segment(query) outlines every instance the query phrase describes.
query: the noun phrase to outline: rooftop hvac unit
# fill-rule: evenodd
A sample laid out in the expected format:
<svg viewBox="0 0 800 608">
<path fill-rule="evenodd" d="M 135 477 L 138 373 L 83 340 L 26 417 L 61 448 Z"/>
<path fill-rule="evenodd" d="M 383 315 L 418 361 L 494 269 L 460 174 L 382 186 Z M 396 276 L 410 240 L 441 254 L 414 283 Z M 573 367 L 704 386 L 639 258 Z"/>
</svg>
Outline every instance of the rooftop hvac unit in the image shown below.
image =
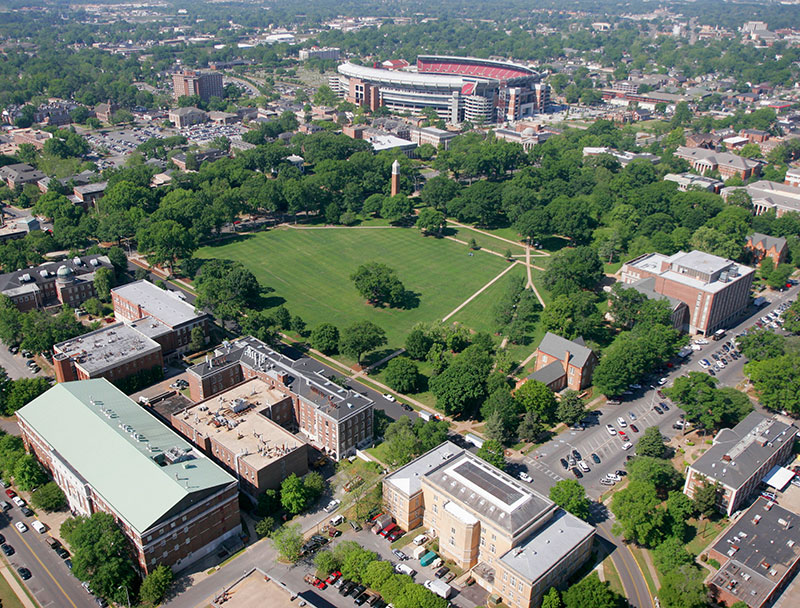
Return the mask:
<svg viewBox="0 0 800 608">
<path fill-rule="evenodd" d="M 90 261 L 91 265 L 96 267 L 99 266 L 99 262 L 98 259 L 94 258 L 91 260 Z"/>
<path fill-rule="evenodd" d="M 28 273 L 26 273 L 19 277 L 20 282 L 27 282 L 32 280 L 31 277 L 32 276 Z"/>
<path fill-rule="evenodd" d="M 72 261 L 74 265 L 79 266 L 83 265 L 82 264 L 81 258 L 77 256 L 75 257 L 74 257 Z"/>
</svg>

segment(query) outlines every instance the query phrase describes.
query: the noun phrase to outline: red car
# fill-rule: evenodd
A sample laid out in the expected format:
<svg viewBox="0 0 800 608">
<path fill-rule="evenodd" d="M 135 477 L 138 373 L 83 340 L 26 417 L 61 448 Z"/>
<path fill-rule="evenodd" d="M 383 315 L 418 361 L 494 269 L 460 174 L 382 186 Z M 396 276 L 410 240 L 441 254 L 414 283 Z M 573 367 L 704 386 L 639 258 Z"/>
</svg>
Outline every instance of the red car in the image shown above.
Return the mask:
<svg viewBox="0 0 800 608">
<path fill-rule="evenodd" d="M 11 489 L 6 489 L 5 491 L 6 495 L 10 498 L 13 498 L 17 496 L 16 492 Z"/>
<path fill-rule="evenodd" d="M 399 538 L 405 533 L 402 529 L 398 528 L 397 528 L 388 535 L 387 534 L 387 539 L 391 542 L 393 542 Z"/>
<path fill-rule="evenodd" d="M 638 433 L 639 431 L 638 427 L 635 426 L 637 425 L 631 424 L 629 426 L 633 432 L 634 432 Z"/>
<path fill-rule="evenodd" d="M 341 576 L 341 572 L 339 571 L 334 571 L 328 576 L 325 582 L 330 585 L 331 584 L 335 583 Z"/>
<path fill-rule="evenodd" d="M 323 590 L 327 588 L 327 584 L 326 581 L 322 580 L 319 580 L 314 586 L 322 590 Z"/>
<path fill-rule="evenodd" d="M 330 528 L 328 532 L 329 537 L 333 538 L 337 537 L 341 535 L 341 531 L 335 528 Z"/>
<path fill-rule="evenodd" d="M 624 441 L 627 441 L 627 436 L 625 432 L 626 431 L 620 430 L 618 432 L 619 437 Z"/>
<path fill-rule="evenodd" d="M 382 530 L 381 530 L 379 534 L 383 537 L 386 537 L 391 533 L 398 527 L 395 523 L 391 523 L 386 527 Z"/>
</svg>

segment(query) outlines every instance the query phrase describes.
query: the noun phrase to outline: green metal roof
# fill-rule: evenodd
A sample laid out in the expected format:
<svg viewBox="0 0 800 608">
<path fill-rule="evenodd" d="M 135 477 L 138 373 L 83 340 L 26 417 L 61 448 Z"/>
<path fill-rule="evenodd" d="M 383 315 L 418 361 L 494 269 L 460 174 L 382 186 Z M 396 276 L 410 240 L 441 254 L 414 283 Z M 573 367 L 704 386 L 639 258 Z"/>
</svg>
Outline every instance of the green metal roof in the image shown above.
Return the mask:
<svg viewBox="0 0 800 608">
<path fill-rule="evenodd" d="M 17 416 L 33 428 L 70 467 L 88 482 L 101 497 L 133 528 L 141 533 L 147 530 L 174 511 L 190 504 L 215 490 L 234 482 L 234 478 L 170 428 L 158 420 L 104 378 L 58 384 L 18 411 Z"/>
</svg>

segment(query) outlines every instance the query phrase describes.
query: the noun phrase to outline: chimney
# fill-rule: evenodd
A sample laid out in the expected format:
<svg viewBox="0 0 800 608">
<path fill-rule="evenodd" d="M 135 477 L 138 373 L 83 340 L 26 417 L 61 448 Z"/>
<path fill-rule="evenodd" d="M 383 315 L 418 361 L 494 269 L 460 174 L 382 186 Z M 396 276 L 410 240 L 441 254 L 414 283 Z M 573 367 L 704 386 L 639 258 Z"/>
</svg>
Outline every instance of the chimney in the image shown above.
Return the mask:
<svg viewBox="0 0 800 608">
<path fill-rule="evenodd" d="M 564 363 L 564 367 L 565 373 L 567 373 L 568 375 L 569 364 L 571 356 L 570 350 L 565 352 Z"/>
</svg>

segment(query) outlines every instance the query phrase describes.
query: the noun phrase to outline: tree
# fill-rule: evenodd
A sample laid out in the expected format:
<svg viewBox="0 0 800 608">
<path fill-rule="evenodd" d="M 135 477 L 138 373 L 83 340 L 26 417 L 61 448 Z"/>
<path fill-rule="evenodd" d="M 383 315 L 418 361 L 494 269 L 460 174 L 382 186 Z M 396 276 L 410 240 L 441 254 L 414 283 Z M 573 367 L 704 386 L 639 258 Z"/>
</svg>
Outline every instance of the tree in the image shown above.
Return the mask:
<svg viewBox="0 0 800 608">
<path fill-rule="evenodd" d="M 503 470 L 507 465 L 504 454 L 504 448 L 502 444 L 497 441 L 491 440 L 486 440 L 476 453 L 476 455 L 499 469 Z"/>
<path fill-rule="evenodd" d="M 370 304 L 380 306 L 387 304 L 392 307 L 399 307 L 403 304 L 406 292 L 404 286 L 397 277 L 395 271 L 384 264 L 375 262 L 360 265 L 350 277 L 361 296 L 367 299 Z"/>
<path fill-rule="evenodd" d="M 51 481 L 46 483 L 39 488 L 31 496 L 31 501 L 34 506 L 47 512 L 51 512 L 60 511 L 66 508 L 68 503 L 66 497 L 63 492 L 56 483 Z"/>
<path fill-rule="evenodd" d="M 630 481 L 641 481 L 655 487 L 660 498 L 665 498 L 670 491 L 681 488 L 683 484 L 683 478 L 679 472 L 674 468 L 669 460 L 647 456 L 639 456 L 627 463 L 627 467 Z"/>
<path fill-rule="evenodd" d="M 517 429 L 518 438 L 524 441 L 534 442 L 539 440 L 546 432 L 546 427 L 539 421 L 536 413 L 532 411 L 528 411 L 523 416 Z"/>
<path fill-rule="evenodd" d="M 549 496 L 552 501 L 570 513 L 583 520 L 588 520 L 590 513 L 590 502 L 586 495 L 585 490 L 581 484 L 576 480 L 572 479 L 565 479 L 557 482 L 550 490 Z"/>
<path fill-rule="evenodd" d="M 664 457 L 666 450 L 666 439 L 661 433 L 658 426 L 651 426 L 646 428 L 643 434 L 637 443 L 635 448 L 637 456 L 647 456 L 655 458 L 660 458 Z"/>
<path fill-rule="evenodd" d="M 281 489 L 280 494 L 282 507 L 293 516 L 301 512 L 306 508 L 308 496 L 307 492 L 302 480 L 294 473 L 293 473 L 281 483 Z"/>
<path fill-rule="evenodd" d="M 596 335 L 602 324 L 602 318 L 597 308 L 595 295 L 591 292 L 578 292 L 567 295 L 560 295 L 544 309 L 541 315 L 542 324 L 545 329 L 570 340 L 580 337 Z"/>
<path fill-rule="evenodd" d="M 513 438 L 513 437 L 502 415 L 499 411 L 493 411 L 486 420 L 484 430 L 484 434 L 487 439 L 497 441 L 503 444 L 509 443 Z"/>
<path fill-rule="evenodd" d="M 737 338 L 737 345 L 742 353 L 750 360 L 757 361 L 778 357 L 784 354 L 786 339 L 783 335 L 764 329 L 755 329 L 742 336 Z"/>
<path fill-rule="evenodd" d="M 795 269 L 790 264 L 780 264 L 772 271 L 767 279 L 768 286 L 772 289 L 780 289 L 785 287 L 789 278 Z"/>
<path fill-rule="evenodd" d="M 340 349 L 346 355 L 355 358 L 359 366 L 361 362 L 361 357 L 364 353 L 375 349 L 387 343 L 384 330 L 376 325 L 369 321 L 359 321 L 350 325 L 343 330 L 340 342 Z"/>
<path fill-rule="evenodd" d="M 80 516 L 66 520 L 61 526 L 60 533 L 70 546 L 72 553 L 73 574 L 80 580 L 88 581 L 91 592 L 96 595 L 121 604 L 126 601 L 126 589 L 135 589 L 137 577 L 128 541 L 111 514 L 100 511 L 88 516 Z"/>
<path fill-rule="evenodd" d="M 463 352 L 442 372 L 430 379 L 429 384 L 430 391 L 437 397 L 437 406 L 443 410 L 447 415 L 463 415 L 475 408 L 486 393 L 486 381 L 491 365 L 491 359 L 488 354 L 473 345 L 469 347 Z"/>
<path fill-rule="evenodd" d="M 338 352 L 339 342 L 339 331 L 337 327 L 330 323 L 322 323 L 313 329 L 310 336 L 310 341 L 312 346 L 324 354 L 329 355 Z"/>
<path fill-rule="evenodd" d="M 205 334 L 203 330 L 200 326 L 197 326 L 192 329 L 190 336 L 190 350 L 195 351 L 199 351 L 205 347 Z"/>
<path fill-rule="evenodd" d="M 542 382 L 535 380 L 528 380 L 515 392 L 515 398 L 525 410 L 536 413 L 540 421 L 546 424 L 554 422 L 557 407 L 557 403 L 555 397 L 548 387 Z"/>
<path fill-rule="evenodd" d="M 661 586 L 658 594 L 661 604 L 665 608 L 704 608 L 708 606 L 706 589 L 704 583 L 705 570 L 701 570 L 691 564 L 685 564 L 673 570 L 668 571 L 662 575 Z"/>
<path fill-rule="evenodd" d="M 140 588 L 139 595 L 141 601 L 154 605 L 158 605 L 166 594 L 174 579 L 174 575 L 170 567 L 165 564 L 160 564 L 145 577 Z"/>
<path fill-rule="evenodd" d="M 672 386 L 664 391 L 666 395 L 679 404 L 686 413 L 686 418 L 702 429 L 732 428 L 748 414 L 752 411 L 753 407 L 747 395 L 730 387 L 716 388 L 717 380 L 701 372 L 689 372 L 688 376 L 682 376 L 676 379 Z M 762 364 L 751 362 L 744 367 L 753 380 L 753 367 Z M 764 364 L 784 358 L 766 360 Z M 767 405 L 762 394 L 762 402 Z M 791 399 L 791 393 L 786 395 Z"/>
<path fill-rule="evenodd" d="M 652 552 L 657 569 L 663 574 L 689 563 L 693 561 L 692 555 L 687 551 L 683 539 L 671 536 L 657 546 Z"/>
<path fill-rule="evenodd" d="M 273 546 L 283 560 L 293 563 L 297 561 L 301 555 L 302 546 L 304 541 L 302 532 L 299 524 L 281 526 L 270 536 Z"/>
<path fill-rule="evenodd" d="M 101 267 L 94 272 L 94 286 L 98 297 L 101 301 L 108 302 L 110 299 L 110 291 L 113 286 L 113 273 L 109 268 Z"/>
<path fill-rule="evenodd" d="M 593 572 L 565 591 L 562 596 L 564 608 L 621 608 L 627 605 L 626 599 L 611 589 L 607 581 L 601 582 L 597 573 Z"/>
<path fill-rule="evenodd" d="M 341 566 L 334 556 L 332 552 L 327 550 L 325 551 L 321 551 L 314 557 L 314 564 L 319 574 L 327 575 L 336 570 Z"/>
<path fill-rule="evenodd" d="M 326 488 L 326 484 L 325 480 L 321 474 L 317 472 L 308 472 L 303 478 L 303 485 L 305 490 L 306 502 L 308 504 L 314 503 L 324 492 Z"/>
<path fill-rule="evenodd" d="M 544 284 L 556 295 L 568 294 L 583 289 L 593 289 L 603 276 L 603 265 L 595 250 L 587 246 L 579 246 L 571 249 L 562 249 L 551 256 L 549 266 L 543 277 Z"/>
<path fill-rule="evenodd" d="M 301 336 L 305 335 L 306 329 L 306 324 L 304 320 L 298 315 L 292 315 L 290 323 L 290 329 L 296 333 Z"/>
<path fill-rule="evenodd" d="M 643 546 L 652 547 L 659 543 L 663 538 L 662 525 L 665 512 L 657 508 L 660 502 L 656 489 L 652 484 L 643 481 L 631 480 L 626 488 L 614 494 L 611 505 L 611 510 L 617 518 L 617 522 L 614 526 L 614 530 L 625 538 Z"/>
<path fill-rule="evenodd" d="M 396 391 L 403 393 L 416 392 L 419 379 L 419 374 L 417 365 L 410 359 L 406 357 L 396 357 L 389 361 L 386 367 L 385 380 L 389 387 Z"/>
<path fill-rule="evenodd" d="M 430 349 L 432 342 L 426 335 L 424 331 L 420 329 L 413 329 L 408 335 L 405 341 L 405 347 L 406 353 L 413 359 L 421 361 L 425 359 Z"/>
<path fill-rule="evenodd" d="M 408 197 L 403 194 L 397 194 L 393 196 L 387 197 L 383 200 L 381 208 L 381 216 L 393 222 L 397 222 L 412 214 L 413 206 Z"/>
<path fill-rule="evenodd" d="M 425 208 L 420 211 L 415 225 L 426 235 L 435 234 L 441 236 L 441 232 L 446 223 L 444 214 L 443 213 L 432 208 Z"/>
<path fill-rule="evenodd" d="M 47 474 L 36 458 L 30 454 L 26 454 L 18 459 L 14 467 L 13 475 L 15 483 L 21 490 L 28 491 L 34 490 L 47 482 Z"/>
<path fill-rule="evenodd" d="M 551 587 L 544 596 L 543 595 L 541 608 L 563 608 L 563 603 L 561 599 L 561 596 L 557 589 Z"/>
<path fill-rule="evenodd" d="M 455 181 L 444 175 L 438 175 L 426 181 L 420 192 L 420 197 L 424 203 L 440 211 L 445 210 L 449 202 L 456 197 L 461 189 L 461 186 Z"/>
<path fill-rule="evenodd" d="M 270 516 L 266 516 L 258 521 L 255 526 L 255 531 L 259 538 L 270 536 L 274 528 L 276 523 L 275 518 Z"/>
<path fill-rule="evenodd" d="M 585 416 L 585 403 L 578 392 L 573 390 L 567 390 L 561 396 L 556 409 L 556 418 L 568 426 L 573 426 Z"/>
<path fill-rule="evenodd" d="M 710 483 L 706 481 L 701 485 L 695 487 L 693 500 L 696 511 L 703 517 L 710 518 L 716 511 L 717 500 L 719 489 L 716 483 Z"/>
</svg>

